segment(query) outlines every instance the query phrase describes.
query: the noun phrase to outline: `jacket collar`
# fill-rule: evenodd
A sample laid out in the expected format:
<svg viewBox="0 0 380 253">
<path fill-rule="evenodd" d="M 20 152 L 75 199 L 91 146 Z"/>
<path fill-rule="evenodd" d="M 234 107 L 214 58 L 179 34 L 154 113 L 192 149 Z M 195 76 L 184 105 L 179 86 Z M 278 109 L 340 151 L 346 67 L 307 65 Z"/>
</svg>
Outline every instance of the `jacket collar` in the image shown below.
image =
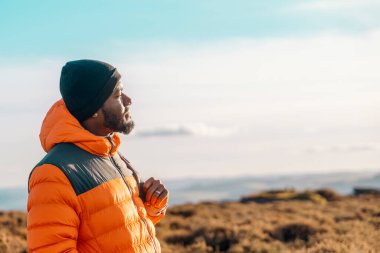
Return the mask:
<svg viewBox="0 0 380 253">
<path fill-rule="evenodd" d="M 63 100 L 61 99 L 54 104 L 47 113 L 43 121 L 39 137 L 43 148 L 48 153 L 56 144 L 64 142 L 72 143 L 81 148 L 95 155 L 103 156 L 114 155 L 117 151 L 120 144 L 120 138 L 117 133 L 113 133 L 110 138 L 114 144 L 111 144 L 109 138 L 101 136 L 97 136 L 86 130 L 72 114 L 68 110 Z"/>
</svg>

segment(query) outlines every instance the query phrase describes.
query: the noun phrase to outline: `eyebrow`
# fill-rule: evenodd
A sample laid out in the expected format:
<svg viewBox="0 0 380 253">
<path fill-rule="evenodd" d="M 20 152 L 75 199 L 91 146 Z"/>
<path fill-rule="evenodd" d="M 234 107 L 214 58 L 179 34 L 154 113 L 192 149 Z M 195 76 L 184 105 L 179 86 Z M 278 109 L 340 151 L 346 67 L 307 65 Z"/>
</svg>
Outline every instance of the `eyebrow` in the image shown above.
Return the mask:
<svg viewBox="0 0 380 253">
<path fill-rule="evenodd" d="M 123 91 L 123 87 L 124 88 L 121 84 L 121 86 L 116 86 L 113 92 Z"/>
</svg>

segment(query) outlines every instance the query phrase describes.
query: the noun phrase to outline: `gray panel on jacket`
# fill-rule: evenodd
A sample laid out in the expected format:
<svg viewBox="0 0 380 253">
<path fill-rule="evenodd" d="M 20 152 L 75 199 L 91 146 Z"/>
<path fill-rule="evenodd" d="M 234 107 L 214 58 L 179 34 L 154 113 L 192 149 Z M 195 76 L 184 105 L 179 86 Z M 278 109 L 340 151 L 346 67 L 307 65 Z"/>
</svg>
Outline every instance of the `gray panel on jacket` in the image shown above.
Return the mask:
<svg viewBox="0 0 380 253">
<path fill-rule="evenodd" d="M 120 174 L 108 157 L 103 157 L 94 155 L 86 151 L 81 149 L 75 145 L 70 143 L 60 143 L 55 146 L 35 167 L 45 164 L 51 164 L 61 169 L 68 179 L 77 195 L 79 195 L 90 190 L 99 185 L 113 179 L 121 178 Z M 132 172 L 127 167 L 123 160 L 120 157 L 117 153 L 113 158 L 116 164 L 123 174 L 125 176 L 132 176 Z M 30 175 L 34 172 L 32 171 Z"/>
</svg>

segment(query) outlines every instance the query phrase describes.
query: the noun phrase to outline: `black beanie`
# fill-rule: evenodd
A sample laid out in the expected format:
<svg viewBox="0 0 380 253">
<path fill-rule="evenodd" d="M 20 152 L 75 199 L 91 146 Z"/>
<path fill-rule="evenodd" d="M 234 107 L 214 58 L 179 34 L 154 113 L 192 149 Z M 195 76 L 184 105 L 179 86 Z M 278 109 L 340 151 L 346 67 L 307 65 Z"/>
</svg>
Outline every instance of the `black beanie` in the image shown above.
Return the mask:
<svg viewBox="0 0 380 253">
<path fill-rule="evenodd" d="M 63 99 L 70 113 L 81 122 L 87 119 L 100 109 L 104 103 L 112 93 L 116 84 L 120 79 L 121 77 L 116 68 L 109 64 L 104 62 L 93 60 L 79 60 L 67 62 L 62 68 L 60 80 L 60 91 Z"/>
</svg>

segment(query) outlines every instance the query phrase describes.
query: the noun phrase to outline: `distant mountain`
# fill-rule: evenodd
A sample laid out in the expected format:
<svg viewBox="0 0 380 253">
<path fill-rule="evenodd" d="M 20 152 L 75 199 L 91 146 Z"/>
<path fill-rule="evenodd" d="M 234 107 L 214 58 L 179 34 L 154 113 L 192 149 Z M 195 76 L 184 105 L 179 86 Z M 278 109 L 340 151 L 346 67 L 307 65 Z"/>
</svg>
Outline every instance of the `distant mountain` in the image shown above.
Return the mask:
<svg viewBox="0 0 380 253">
<path fill-rule="evenodd" d="M 250 176 L 231 178 L 197 179 L 176 180 L 166 181 L 167 186 L 171 192 L 171 204 L 177 204 L 189 202 L 193 203 L 201 201 L 214 200 L 236 200 L 245 195 L 256 192 L 274 189 L 293 188 L 298 190 L 324 188 L 331 188 L 341 194 L 346 195 L 353 193 L 353 187 L 380 187 L 380 173 L 378 174 L 367 172 L 361 173 L 342 173 L 320 174 L 289 175 L 279 176 Z"/>
<path fill-rule="evenodd" d="M 28 193 L 27 189 L 24 187 L 20 187 L 16 188 L 0 188 L 0 210 L 22 210 L 22 211 L 26 210 L 27 199 Z"/>
<path fill-rule="evenodd" d="M 380 174 L 378 174 L 370 178 L 362 179 L 355 182 L 357 184 L 354 186 L 367 187 L 380 187 Z"/>
</svg>

